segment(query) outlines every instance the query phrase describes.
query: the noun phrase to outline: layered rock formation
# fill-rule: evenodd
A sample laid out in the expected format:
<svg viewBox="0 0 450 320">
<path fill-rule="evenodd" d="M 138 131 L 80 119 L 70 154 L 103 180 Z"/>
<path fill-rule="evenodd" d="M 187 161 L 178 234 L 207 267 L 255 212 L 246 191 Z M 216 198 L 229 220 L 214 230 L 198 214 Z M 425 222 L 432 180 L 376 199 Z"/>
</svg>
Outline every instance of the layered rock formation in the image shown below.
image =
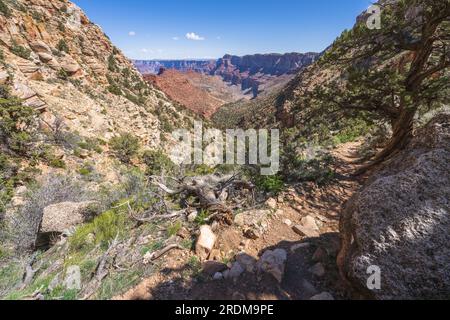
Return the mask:
<svg viewBox="0 0 450 320">
<path fill-rule="evenodd" d="M 7 86 L 13 95 L 22 99 L 24 104 L 40 110 L 44 119 L 51 125 L 57 116 L 62 117 L 70 130 L 79 132 L 82 136 L 93 136 L 108 139 L 117 133 L 130 130 L 150 146 L 159 145 L 159 121 L 153 113 L 161 105 L 171 106 L 170 101 L 160 92 L 148 86 L 129 60 L 114 46 L 99 26 L 93 24 L 77 6 L 66 0 L 21 0 L 15 1 L 3 0 L 9 13 L 0 15 L 0 49 L 4 55 L 0 65 L 0 84 Z"/>
<path fill-rule="evenodd" d="M 450 208 L 450 114 L 445 114 L 437 117 L 424 128 L 419 131 L 407 148 L 398 154 L 388 163 L 374 174 L 360 192 L 349 201 L 341 222 L 341 230 L 343 241 L 343 247 L 338 260 L 342 274 L 358 292 L 367 298 L 386 299 L 448 299 L 450 292 Z M 369 290 L 367 284 L 369 277 L 368 270 L 372 266 L 379 267 L 381 283 L 380 290 Z"/>
<path fill-rule="evenodd" d="M 157 74 L 161 68 L 168 69 L 174 69 L 183 72 L 192 71 L 208 75 L 219 76 L 227 83 L 233 86 L 237 86 L 244 92 L 252 97 L 256 97 L 262 92 L 269 91 L 271 88 L 284 85 L 293 78 L 295 74 L 299 72 L 317 60 L 320 54 L 314 53 L 289 53 L 285 54 L 263 54 L 249 55 L 241 57 L 230 55 L 226 55 L 215 62 L 210 60 L 190 60 L 134 61 L 135 65 L 142 74 Z"/>
</svg>

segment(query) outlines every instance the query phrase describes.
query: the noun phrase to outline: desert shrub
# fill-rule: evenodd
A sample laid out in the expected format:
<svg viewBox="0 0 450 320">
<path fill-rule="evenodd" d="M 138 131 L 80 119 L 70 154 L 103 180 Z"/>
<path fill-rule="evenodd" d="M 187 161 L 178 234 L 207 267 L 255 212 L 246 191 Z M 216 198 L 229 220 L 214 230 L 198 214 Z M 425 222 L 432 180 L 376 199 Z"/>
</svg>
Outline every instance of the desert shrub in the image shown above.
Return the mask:
<svg viewBox="0 0 450 320">
<path fill-rule="evenodd" d="M 115 95 L 119 95 L 118 96 L 122 95 L 122 90 L 120 88 L 117 84 L 112 84 L 107 87 L 107 88 L 109 92 Z"/>
<path fill-rule="evenodd" d="M 94 151 L 99 154 L 103 152 L 103 150 L 100 146 L 100 142 L 98 139 L 86 138 L 85 139 L 85 140 L 78 143 L 78 147 L 85 150 L 90 151 Z"/>
<path fill-rule="evenodd" d="M 62 22 L 58 22 L 58 29 L 60 32 L 64 32 L 66 31 L 66 27 L 65 26 Z"/>
<path fill-rule="evenodd" d="M 258 175 L 256 176 L 255 176 L 253 180 L 257 188 L 262 191 L 269 193 L 277 194 L 281 192 L 284 188 L 284 182 L 282 178 L 278 175 L 268 176 Z"/>
<path fill-rule="evenodd" d="M 0 0 L 0 14 L 4 15 L 6 17 L 10 17 L 11 15 L 11 11 L 8 6 L 7 6 L 3 0 Z"/>
<path fill-rule="evenodd" d="M 2 49 L 0 49 L 0 63 L 3 63 L 5 59 L 4 53 Z"/>
<path fill-rule="evenodd" d="M 57 75 L 58 79 L 64 80 L 68 80 L 69 79 L 69 75 L 65 70 L 61 68 L 61 69 L 58 70 Z"/>
<path fill-rule="evenodd" d="M 160 150 L 154 151 L 146 150 L 143 155 L 142 158 L 147 167 L 146 174 L 151 175 L 160 175 L 164 173 L 169 175 L 175 168 L 175 164 L 171 160 L 165 153 Z"/>
<path fill-rule="evenodd" d="M 20 45 L 14 42 L 13 41 L 11 48 L 10 46 L 10 51 L 14 54 L 20 57 L 28 60 L 29 58 L 30 60 L 31 50 Z"/>
<path fill-rule="evenodd" d="M 116 72 L 117 70 L 117 62 L 115 57 L 114 54 L 111 54 L 108 58 L 108 70 L 112 72 Z"/>
<path fill-rule="evenodd" d="M 18 99 L 10 98 L 5 99 L 0 97 L 0 141 L 10 149 L 15 152 L 22 154 L 27 154 L 29 147 L 32 142 L 36 123 L 36 114 L 33 108 L 22 105 Z"/>
<path fill-rule="evenodd" d="M 138 153 L 140 146 L 138 138 L 129 133 L 126 133 L 119 136 L 115 137 L 110 140 L 109 144 L 116 157 L 123 163 L 130 163 L 131 159 Z"/>
<path fill-rule="evenodd" d="M 167 236 L 170 237 L 177 235 L 177 234 L 181 229 L 183 225 L 181 221 L 176 221 L 176 222 L 170 225 L 167 229 Z"/>
<path fill-rule="evenodd" d="M 37 232 L 41 221 L 44 208 L 50 205 L 65 202 L 78 202 L 88 200 L 94 200 L 95 195 L 85 189 L 83 184 L 79 181 L 70 176 L 50 175 L 44 179 L 42 183 L 31 186 L 26 198 L 25 204 L 20 210 L 12 219 L 12 229 L 11 236 L 17 250 L 24 252 L 33 248 Z"/>
<path fill-rule="evenodd" d="M 61 39 L 58 43 L 56 47 L 60 52 L 64 52 L 67 53 L 69 52 L 69 48 L 66 41 L 63 39 Z"/>
<path fill-rule="evenodd" d="M 95 237 L 95 244 L 99 244 L 104 248 L 108 247 L 109 242 L 113 240 L 116 236 L 122 236 L 126 228 L 127 218 L 123 211 L 119 209 L 114 209 L 107 211 L 97 217 L 91 222 L 78 227 L 75 233 L 71 236 L 69 241 L 71 249 L 76 251 L 81 249 L 87 244 L 86 241 L 89 234 L 93 234 Z"/>
</svg>

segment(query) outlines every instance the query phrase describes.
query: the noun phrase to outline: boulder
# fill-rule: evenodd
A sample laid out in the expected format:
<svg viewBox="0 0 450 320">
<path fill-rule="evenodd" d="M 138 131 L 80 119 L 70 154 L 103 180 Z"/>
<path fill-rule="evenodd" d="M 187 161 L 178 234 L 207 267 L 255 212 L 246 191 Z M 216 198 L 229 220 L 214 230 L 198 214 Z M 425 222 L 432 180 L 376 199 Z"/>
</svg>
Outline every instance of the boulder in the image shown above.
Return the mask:
<svg viewBox="0 0 450 320">
<path fill-rule="evenodd" d="M 224 271 L 228 268 L 226 264 L 216 261 L 207 261 L 203 263 L 202 268 L 202 273 L 208 276 L 213 276 L 217 273 L 223 272 Z"/>
<path fill-rule="evenodd" d="M 30 43 L 30 46 L 34 52 L 38 53 L 37 54 L 41 53 L 50 54 L 51 56 L 52 51 L 48 45 L 44 42 L 40 40 L 37 40 Z"/>
<path fill-rule="evenodd" d="M 257 264 L 257 268 L 259 272 L 263 272 L 271 274 L 279 283 L 281 283 L 284 275 L 287 258 L 287 252 L 283 249 L 276 249 L 273 251 L 269 250 L 265 251 L 260 259 Z"/>
<path fill-rule="evenodd" d="M 4 71 L 0 71 L 0 85 L 2 85 L 8 82 L 8 81 L 10 77 L 8 73 L 9 72 Z"/>
<path fill-rule="evenodd" d="M 39 58 L 42 62 L 46 63 L 52 60 L 53 58 L 53 56 L 51 54 L 43 52 L 39 52 L 41 53 L 37 53 L 37 54 Z"/>
<path fill-rule="evenodd" d="M 450 295 L 450 120 L 450 114 L 444 112 L 419 131 L 408 145 L 374 173 L 363 188 L 350 199 L 343 213 L 341 224 L 342 247 L 337 261 L 342 275 L 361 297 L 373 299 L 447 299 Z M 373 289 L 370 277 L 378 275 L 381 281 L 381 289 Z"/>
<path fill-rule="evenodd" d="M 200 227 L 200 235 L 197 241 L 196 246 L 196 253 L 202 260 L 206 260 L 210 254 L 214 247 L 217 238 L 213 231 L 212 231 L 210 226 L 205 225 Z"/>
<path fill-rule="evenodd" d="M 293 231 L 300 235 L 300 236 L 304 236 L 310 238 L 320 237 L 319 236 L 319 232 L 316 230 L 305 227 L 301 225 L 296 225 L 294 226 L 293 227 Z"/>
<path fill-rule="evenodd" d="M 330 293 L 326 292 L 323 292 L 310 298 L 310 300 L 325 301 L 333 301 L 334 299 L 334 298 Z"/>
<path fill-rule="evenodd" d="M 60 66 L 67 74 L 72 75 L 76 74 L 77 72 L 81 70 L 81 68 L 79 64 L 71 57 L 67 55 L 60 61 Z"/>
<path fill-rule="evenodd" d="M 62 233 L 66 230 L 70 228 L 78 225 L 85 222 L 89 218 L 90 208 L 95 202 L 89 201 L 76 203 L 74 202 L 64 202 L 48 206 L 44 208 L 42 220 L 40 229 L 40 233 Z"/>
</svg>

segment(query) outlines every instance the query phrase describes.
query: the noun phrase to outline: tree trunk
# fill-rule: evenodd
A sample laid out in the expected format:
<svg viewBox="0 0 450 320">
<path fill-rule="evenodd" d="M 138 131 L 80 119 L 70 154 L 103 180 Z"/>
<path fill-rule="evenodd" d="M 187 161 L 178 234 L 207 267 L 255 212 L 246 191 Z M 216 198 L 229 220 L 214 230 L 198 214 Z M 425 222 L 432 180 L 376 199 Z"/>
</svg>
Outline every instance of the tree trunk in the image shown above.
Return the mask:
<svg viewBox="0 0 450 320">
<path fill-rule="evenodd" d="M 400 114 L 393 126 L 393 133 L 391 138 L 389 142 L 383 150 L 375 156 L 371 162 L 365 165 L 358 169 L 355 175 L 361 175 L 365 173 L 374 166 L 379 164 L 387 160 L 392 156 L 398 151 L 404 148 L 408 143 L 412 137 L 413 133 L 413 122 L 417 108 L 405 108 Z"/>
</svg>

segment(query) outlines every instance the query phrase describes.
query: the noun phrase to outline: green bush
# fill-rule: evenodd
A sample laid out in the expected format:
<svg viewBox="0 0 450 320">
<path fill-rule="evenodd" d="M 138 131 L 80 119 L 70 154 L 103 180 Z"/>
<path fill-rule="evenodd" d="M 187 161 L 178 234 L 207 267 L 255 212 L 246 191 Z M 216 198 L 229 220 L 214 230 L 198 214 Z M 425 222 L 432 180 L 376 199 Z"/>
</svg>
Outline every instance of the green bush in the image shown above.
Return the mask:
<svg viewBox="0 0 450 320">
<path fill-rule="evenodd" d="M 10 17 L 11 15 L 11 11 L 8 7 L 4 2 L 3 0 L 0 0 L 0 13 L 6 17 Z"/>
<path fill-rule="evenodd" d="M 276 175 L 270 176 L 263 176 L 261 175 L 254 178 L 254 182 L 257 188 L 262 191 L 269 193 L 279 194 L 284 188 L 284 184 L 283 180 L 280 176 Z"/>
<path fill-rule="evenodd" d="M 3 63 L 5 59 L 4 53 L 2 49 L 0 49 L 0 63 Z"/>
<path fill-rule="evenodd" d="M 109 243 L 117 236 L 122 236 L 126 228 L 126 221 L 127 223 L 126 215 L 116 210 L 109 210 L 97 217 L 91 222 L 78 227 L 74 234 L 70 237 L 69 242 L 71 250 L 77 251 L 88 245 L 87 240 L 89 234 L 93 234 L 95 238 L 94 244 L 99 244 L 104 248 L 108 247 Z"/>
<path fill-rule="evenodd" d="M 69 79 L 69 75 L 65 70 L 61 68 L 57 73 L 57 77 L 62 80 L 67 80 Z"/>
<path fill-rule="evenodd" d="M 69 52 L 69 48 L 65 40 L 63 39 L 61 39 L 58 43 L 56 47 L 60 52 L 64 52 L 67 53 Z"/>
<path fill-rule="evenodd" d="M 30 107 L 22 105 L 18 99 L 11 98 L 7 99 L 0 98 L 0 141 L 7 146 L 13 151 L 23 155 L 27 154 L 29 151 L 29 146 L 33 139 L 33 127 L 36 121 L 36 115 L 34 109 Z"/>
<path fill-rule="evenodd" d="M 12 47 L 11 45 L 10 51 L 14 54 L 18 56 L 28 60 L 30 59 L 31 52 L 32 51 L 22 46 L 17 44 L 18 43 L 13 42 Z"/>
<path fill-rule="evenodd" d="M 148 150 L 144 152 L 142 157 L 144 162 L 147 167 L 146 174 L 151 175 L 161 175 L 163 172 L 167 174 L 171 173 L 175 169 L 175 165 L 167 155 L 163 152 L 159 150 L 157 151 L 152 151 Z"/>
<path fill-rule="evenodd" d="M 117 84 L 111 84 L 113 85 L 109 85 L 107 89 L 108 89 L 109 92 L 115 95 L 119 95 L 118 96 L 122 95 L 122 91 Z"/>
<path fill-rule="evenodd" d="M 117 64 L 116 59 L 114 55 L 115 54 L 111 54 L 108 58 L 108 70 L 112 72 L 116 72 L 117 70 Z"/>
<path fill-rule="evenodd" d="M 109 144 L 116 157 L 123 163 L 130 163 L 131 159 L 138 153 L 140 146 L 138 138 L 129 133 L 126 133 L 111 139 Z"/>
</svg>

